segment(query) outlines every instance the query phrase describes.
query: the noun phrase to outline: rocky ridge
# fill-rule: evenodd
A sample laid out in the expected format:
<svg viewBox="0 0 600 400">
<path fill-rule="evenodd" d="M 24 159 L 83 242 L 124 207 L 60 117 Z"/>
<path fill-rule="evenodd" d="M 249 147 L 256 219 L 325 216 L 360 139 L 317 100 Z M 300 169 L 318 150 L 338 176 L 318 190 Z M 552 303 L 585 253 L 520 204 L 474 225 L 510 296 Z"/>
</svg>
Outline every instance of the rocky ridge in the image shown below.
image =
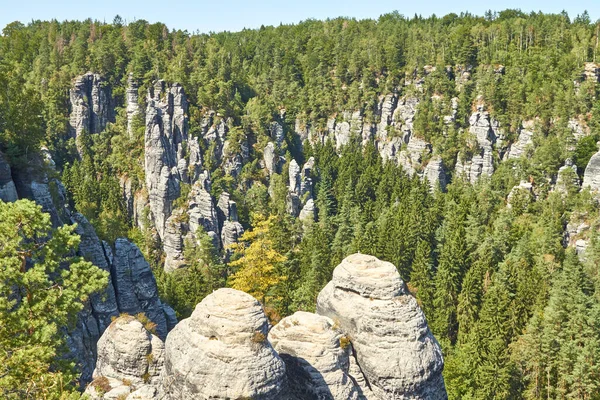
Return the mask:
<svg viewBox="0 0 600 400">
<path fill-rule="evenodd" d="M 129 386 L 127 395 L 143 390 L 147 399 L 240 399 L 244 398 L 296 400 L 321 399 L 423 399 L 447 399 L 442 375 L 443 361 L 440 347 L 428 328 L 423 314 L 415 300 L 408 292 L 395 267 L 372 256 L 356 254 L 348 257 L 335 269 L 332 280 L 318 296 L 317 314 L 299 312 L 283 319 L 271 329 L 260 303 L 248 294 L 232 289 L 220 289 L 207 296 L 195 309 L 191 317 L 182 321 L 168 334 L 164 347 L 164 358 L 156 361 L 156 366 L 165 365 L 157 379 L 154 373 L 146 382 Z M 108 329 L 99 343 L 99 357 L 95 379 L 116 377 L 115 365 L 121 366 L 117 373 L 128 370 L 133 382 L 142 371 L 149 371 L 143 359 L 138 370 L 126 362 L 118 362 L 123 356 L 132 361 L 156 347 L 150 334 L 138 334 L 139 326 L 132 322 L 127 322 L 136 333 L 124 338 L 125 330 Z M 126 357 L 112 352 L 116 347 L 131 340 L 138 342 L 129 344 Z"/>
</svg>

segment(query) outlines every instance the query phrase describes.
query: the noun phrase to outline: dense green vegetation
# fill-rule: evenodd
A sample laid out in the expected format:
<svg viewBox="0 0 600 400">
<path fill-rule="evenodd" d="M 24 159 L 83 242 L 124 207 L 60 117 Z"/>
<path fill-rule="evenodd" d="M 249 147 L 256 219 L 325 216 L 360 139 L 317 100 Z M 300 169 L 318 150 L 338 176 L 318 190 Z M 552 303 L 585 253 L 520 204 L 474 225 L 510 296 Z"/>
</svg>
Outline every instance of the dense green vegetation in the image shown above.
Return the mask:
<svg viewBox="0 0 600 400">
<path fill-rule="evenodd" d="M 79 398 L 72 384 L 77 376 L 74 364 L 64 357 L 67 352 L 64 331 L 68 327 L 74 327 L 78 313 L 91 294 L 102 290 L 107 284 L 108 273 L 77 257 L 72 257 L 72 252 L 79 244 L 79 236 L 73 233 L 75 226 L 65 226 L 52 230 L 49 215 L 42 213 L 41 207 L 28 200 L 20 200 L 14 203 L 0 203 L 0 397 L 4 399 L 37 399 Z"/>
<path fill-rule="evenodd" d="M 0 41 L 0 149 L 17 169 L 45 144 L 51 151 L 76 209 L 93 222 L 102 238 L 109 240 L 128 235 L 139 243 L 155 270 L 163 297 L 184 317 L 212 289 L 227 284 L 249 289 L 267 301 L 273 321 L 296 310 L 313 310 L 317 294 L 331 276 L 332 269 L 347 255 L 359 251 L 394 263 L 425 311 L 429 324 L 445 351 L 445 380 L 451 399 L 600 399 L 600 241 L 593 239 L 583 262 L 562 244 L 565 227 L 572 214 L 582 214 L 591 226 L 600 218 L 598 206 L 588 191 L 569 186 L 565 193 L 549 189 L 565 159 L 572 158 L 581 173 L 594 151 L 600 130 L 599 84 L 581 78 L 585 62 L 597 61 L 600 23 L 592 23 L 586 13 L 572 20 L 565 14 L 529 14 L 508 10 L 480 17 L 467 14 L 425 18 L 386 14 L 375 20 L 333 19 L 243 31 L 193 35 L 141 20 L 124 25 L 118 17 L 111 25 L 97 21 L 12 23 L 5 28 Z M 251 159 L 237 178 L 224 174 L 216 160 L 205 161 L 213 180 L 213 195 L 227 189 L 236 201 L 251 244 L 225 265 L 208 238 L 188 248 L 189 268 L 169 275 L 162 272 L 160 248 L 151 233 L 131 226 L 120 190 L 119 177 L 126 174 L 143 183 L 143 126 L 130 138 L 125 131 L 125 111 L 119 108 L 116 121 L 102 133 L 83 137 L 84 153 L 79 161 L 67 132 L 69 88 L 74 77 L 89 70 L 102 74 L 113 88 L 116 104 L 123 105 L 128 72 L 141 81 L 141 94 L 158 78 L 182 83 L 190 99 L 190 132 L 197 135 L 204 112 L 215 109 L 222 118 L 233 118 L 232 134 L 265 144 L 269 122 L 286 109 L 285 156 L 302 161 L 315 156 L 314 181 L 318 220 L 307 229 L 285 212 L 287 172 L 271 177 L 274 196 L 269 196 L 267 178 L 258 166 L 261 146 L 251 149 Z M 372 119 L 376 99 L 395 90 L 422 98 L 414 125 L 416 134 L 432 143 L 451 173 L 458 156 L 470 152 L 464 129 L 475 104 L 484 103 L 512 141 L 522 120 L 536 120 L 535 144 L 525 158 L 498 163 L 495 174 L 472 185 L 455 176 L 446 193 L 431 192 L 427 183 L 406 175 L 402 168 L 383 161 L 372 142 L 363 147 L 357 137 L 338 154 L 331 143 L 300 146 L 292 130 L 297 115 L 323 131 L 328 117 L 344 110 L 364 109 L 366 120 Z M 242 279 L 256 243 L 267 243 L 271 262 L 253 266 L 267 272 L 266 289 Z M 422 93 L 403 82 L 426 64 L 438 67 L 425 81 Z M 506 195 L 523 179 L 534 183 L 536 196 L 521 196 L 507 208 Z M 472 65 L 472 78 L 459 88 L 444 66 Z M 576 143 L 566 123 L 573 117 L 591 130 L 589 136 Z M 441 122 L 455 96 L 459 99 L 456 123 L 445 127 Z M 493 72 L 501 64 L 506 68 L 503 74 Z"/>
</svg>

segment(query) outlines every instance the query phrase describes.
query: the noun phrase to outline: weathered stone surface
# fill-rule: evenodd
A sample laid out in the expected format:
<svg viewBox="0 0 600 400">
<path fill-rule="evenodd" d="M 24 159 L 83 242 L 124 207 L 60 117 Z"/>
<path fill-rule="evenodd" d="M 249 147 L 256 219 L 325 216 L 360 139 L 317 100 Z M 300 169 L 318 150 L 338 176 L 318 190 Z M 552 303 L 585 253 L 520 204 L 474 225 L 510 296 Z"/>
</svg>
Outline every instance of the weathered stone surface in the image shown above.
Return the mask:
<svg viewBox="0 0 600 400">
<path fill-rule="evenodd" d="M 98 353 L 94 378 L 101 376 L 123 380 L 127 380 L 134 384 L 149 383 L 158 383 L 158 378 L 162 370 L 164 361 L 164 343 L 156 336 L 146 329 L 144 325 L 133 316 L 125 315 L 114 320 L 98 341 Z"/>
<path fill-rule="evenodd" d="M 219 237 L 219 224 L 216 207 L 213 202 L 213 199 L 209 192 L 202 185 L 198 180 L 193 186 L 189 196 L 188 206 L 189 224 L 190 231 L 195 234 L 201 226 L 203 230 L 208 233 L 212 232 Z"/>
<path fill-rule="evenodd" d="M 358 399 L 360 390 L 356 385 L 353 378 L 349 374 L 349 357 L 351 353 L 351 348 L 340 331 L 335 328 L 333 321 L 329 318 L 311 313 L 299 311 L 292 315 L 283 319 L 269 331 L 269 340 L 285 363 L 290 390 L 296 396 L 307 399 L 322 399 L 343 400 Z"/>
<path fill-rule="evenodd" d="M 127 124 L 127 131 L 129 136 L 132 137 L 134 132 L 134 124 L 135 118 L 139 113 L 140 109 L 139 102 L 139 86 L 137 81 L 134 77 L 133 74 L 129 74 L 128 79 L 128 86 L 126 92 L 126 102 Z"/>
<path fill-rule="evenodd" d="M 18 198 L 16 187 L 13 181 L 10 166 L 3 153 L 0 152 L 0 200 L 7 202 L 15 202 Z"/>
<path fill-rule="evenodd" d="M 600 189 L 600 152 L 596 152 L 590 159 L 585 169 L 583 182 L 582 184 L 582 188 L 589 188 L 593 192 L 598 192 Z"/>
<path fill-rule="evenodd" d="M 165 339 L 167 332 L 167 324 L 162 304 L 158 297 L 156 282 L 148 263 L 144 258 L 138 247 L 124 238 L 120 238 L 115 241 L 114 257 L 111 269 L 111 274 L 115 289 L 118 307 L 120 312 L 135 315 L 143 312 L 150 320 L 156 324 L 156 330 L 158 337 Z"/>
<path fill-rule="evenodd" d="M 183 210 L 179 209 L 173 212 L 171 216 L 167 219 L 163 242 L 163 249 L 165 253 L 165 257 L 164 270 L 168 272 L 187 266 L 183 253 L 184 247 L 184 237 L 188 230 L 188 225 L 185 221 L 185 217 L 187 216 Z"/>
<path fill-rule="evenodd" d="M 232 289 L 219 289 L 208 296 L 197 306 L 191 317 L 180 322 L 168 335 L 166 343 L 164 375 L 162 387 L 167 398 L 174 399 L 190 398 L 203 399 L 279 399 L 285 385 L 285 365 L 267 340 L 268 322 L 259 302 L 249 295 Z"/>
<path fill-rule="evenodd" d="M 379 140 L 387 140 L 389 127 L 392 125 L 394 112 L 398 104 L 398 96 L 395 94 L 389 94 L 381 98 L 379 107 L 380 113 L 380 121 L 377 127 L 376 138 Z"/>
<path fill-rule="evenodd" d="M 292 159 L 289 164 L 289 191 L 300 195 L 301 181 L 300 168 L 298 164 L 295 159 Z"/>
<path fill-rule="evenodd" d="M 81 241 L 78 250 L 78 254 L 98 267 L 110 273 L 110 266 L 106 257 L 102 244 L 97 235 L 93 227 L 84 216 L 78 213 L 72 213 L 72 223 L 78 224 L 75 231 L 80 237 Z M 115 291 L 111 280 L 109 280 L 108 285 L 102 293 L 91 296 L 90 300 L 93 313 L 98 323 L 98 329 L 102 332 L 110 325 L 112 317 L 118 316 L 119 312 L 116 299 Z"/>
<path fill-rule="evenodd" d="M 357 362 L 375 396 L 382 399 L 420 399 L 434 400 L 447 398 L 442 374 L 443 360 L 439 345 L 429 330 L 425 318 L 416 301 L 409 293 L 399 275 L 395 266 L 390 263 L 381 261 L 372 256 L 354 254 L 343 260 L 334 271 L 332 280 L 319 294 L 317 302 L 317 312 L 338 322 L 343 332 L 350 337 L 357 356 Z"/>
<path fill-rule="evenodd" d="M 100 133 L 104 130 L 109 121 L 114 121 L 114 112 L 111 91 L 106 82 L 100 75 L 89 72 L 76 78 L 70 92 L 70 100 L 71 112 L 69 122 L 69 130 L 71 137 L 76 138 L 80 136 L 84 131 L 90 134 Z"/>
<path fill-rule="evenodd" d="M 272 139 L 276 142 L 279 147 L 282 145 L 285 139 L 284 131 L 282 123 L 278 121 L 273 121 L 270 125 L 270 135 Z"/>
<path fill-rule="evenodd" d="M 146 187 L 148 192 L 151 214 L 160 239 L 164 234 L 165 224 L 172 211 L 172 203 L 180 195 L 180 182 L 185 181 L 188 164 L 184 156 L 186 152 L 188 135 L 188 124 L 187 113 L 188 103 L 183 88 L 177 83 L 168 88 L 164 81 L 159 80 L 150 88 L 147 100 L 145 140 L 145 165 Z"/>
<path fill-rule="evenodd" d="M 509 150 L 505 156 L 509 159 L 514 159 L 519 158 L 525 154 L 527 149 L 532 146 L 533 142 L 532 138 L 533 138 L 534 121 L 524 121 L 523 126 L 519 129 L 517 141 L 511 145 Z"/>
<path fill-rule="evenodd" d="M 557 173 L 556 183 L 554 189 L 555 190 L 563 193 L 567 193 L 571 190 L 576 188 L 578 189 L 580 185 L 580 179 L 579 179 L 577 166 L 575 165 L 571 159 L 567 159 L 562 167 L 560 167 Z"/>
<path fill-rule="evenodd" d="M 225 221 L 222 228 L 221 237 L 221 241 L 224 249 L 237 242 L 244 232 L 243 226 L 239 222 L 235 221 Z"/>
<path fill-rule="evenodd" d="M 479 150 L 470 160 L 461 161 L 460 156 L 455 168 L 457 176 L 464 175 L 471 183 L 475 183 L 481 176 L 491 176 L 494 170 L 493 146 L 501 133 L 498 122 L 490 117 L 489 113 L 483 110 L 483 106 L 480 106 L 476 112 L 472 114 L 469 120 L 470 125 L 469 130 L 476 142 L 474 146 Z"/>
<path fill-rule="evenodd" d="M 278 158 L 277 154 L 275 150 L 275 146 L 273 142 L 269 142 L 263 151 L 263 160 L 266 168 L 270 175 L 277 172 Z"/>
<path fill-rule="evenodd" d="M 423 175 L 429 183 L 432 190 L 439 189 L 443 191 L 446 189 L 447 183 L 447 178 L 444 166 L 442 161 L 439 156 L 435 156 L 430 160 L 425 167 Z"/>
<path fill-rule="evenodd" d="M 311 197 L 301 210 L 299 214 L 299 218 L 301 221 L 308 222 L 314 221 L 315 217 L 316 210 L 315 206 L 314 201 Z"/>
<path fill-rule="evenodd" d="M 292 192 L 289 192 L 286 198 L 286 211 L 291 215 L 297 218 L 299 214 L 301 209 L 301 201 L 299 197 L 296 193 Z"/>
</svg>

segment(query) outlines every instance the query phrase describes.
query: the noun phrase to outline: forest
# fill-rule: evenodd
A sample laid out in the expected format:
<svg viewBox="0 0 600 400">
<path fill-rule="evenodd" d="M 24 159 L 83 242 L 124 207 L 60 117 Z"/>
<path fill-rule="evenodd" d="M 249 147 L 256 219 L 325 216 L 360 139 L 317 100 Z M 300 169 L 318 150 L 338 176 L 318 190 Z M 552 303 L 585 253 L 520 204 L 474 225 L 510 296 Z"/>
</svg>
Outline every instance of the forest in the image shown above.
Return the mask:
<svg viewBox="0 0 600 400">
<path fill-rule="evenodd" d="M 25 171 L 38 160 L 51 156 L 53 167 L 42 172 L 64 184 L 69 206 L 87 218 L 101 239 L 112 245 L 121 236 L 134 241 L 152 267 L 162 302 L 171 305 L 180 319 L 188 317 L 198 302 L 218 287 L 230 287 L 246 291 L 262 302 L 272 323 L 299 310 L 314 311 L 317 296 L 343 258 L 358 251 L 393 263 L 419 303 L 445 355 L 444 377 L 449 399 L 600 399 L 600 241 L 596 233 L 600 223 L 599 197 L 592 187 L 582 187 L 583 176 L 600 140 L 600 21 L 591 21 L 586 11 L 576 17 L 508 10 L 478 16 L 469 14 L 423 17 L 389 13 L 375 20 L 333 19 L 210 34 L 190 33 L 141 20 L 126 22 L 117 15 L 111 24 L 95 20 L 11 22 L 0 35 L 0 149 L 13 171 Z M 71 226 L 56 227 L 32 202 L 0 203 L 0 398 L 64 398 L 77 395 L 77 367 L 64 358 L 65 333 L 88 297 L 106 285 L 106 274 L 68 251 L 79 244 Z M 180 84 L 187 98 L 187 136 L 197 139 L 214 203 L 226 191 L 237 206 L 237 216 L 244 232 L 228 247 L 201 232 L 181 245 L 184 267 L 166 271 L 164 237 L 147 211 L 134 218 L 124 195 L 124 178 L 139 192 L 147 190 L 148 169 L 144 162 L 148 121 L 140 113 L 128 123 L 127 101 L 131 78 L 138 82 L 140 110 L 147 109 L 156 80 Z M 102 77 L 101 87 L 110 88 L 114 113 L 102 131 L 71 134 L 69 94 L 75 79 L 89 71 Z M 373 136 L 352 131 L 343 144 L 332 135 L 331 125 L 351 120 L 347 115 L 359 111 L 362 126 L 380 125 L 382 99 L 391 94 L 399 103 L 416 98 L 412 123 L 390 124 Z M 290 164 L 304 165 L 312 159 L 309 178 L 315 215 L 307 220 L 290 211 Z M 409 164 L 382 152 L 382 142 L 404 137 L 407 128 L 411 139 L 398 146 L 398 154 L 415 154 L 410 143 L 426 143 Z M 55 307 L 62 312 L 48 316 L 49 305 L 56 302 L 50 294 L 28 296 L 55 282 L 76 287 Z M 473 116 L 485 113 L 496 136 L 491 145 L 473 136 Z M 220 152 L 206 134 L 207 120 L 227 127 L 228 146 Z M 180 209 L 184 224 L 188 196 L 194 196 L 193 182 L 181 183 L 170 216 Z M 491 172 L 471 180 L 464 171 L 479 155 L 489 156 Z M 265 145 L 276 141 L 279 163 L 273 172 L 265 168 Z M 54 383 L 33 394 L 15 389 L 32 377 Z M 439 159 L 445 183 L 431 182 L 426 166 Z M 26 304 L 11 298 L 15 285 L 24 285 Z M 274 139 L 273 122 L 281 126 L 280 139 Z M 242 160 L 233 173 L 228 163 L 233 158 Z M 57 278 L 65 261 L 71 266 Z M 23 305 L 31 303 L 29 321 Z"/>
</svg>

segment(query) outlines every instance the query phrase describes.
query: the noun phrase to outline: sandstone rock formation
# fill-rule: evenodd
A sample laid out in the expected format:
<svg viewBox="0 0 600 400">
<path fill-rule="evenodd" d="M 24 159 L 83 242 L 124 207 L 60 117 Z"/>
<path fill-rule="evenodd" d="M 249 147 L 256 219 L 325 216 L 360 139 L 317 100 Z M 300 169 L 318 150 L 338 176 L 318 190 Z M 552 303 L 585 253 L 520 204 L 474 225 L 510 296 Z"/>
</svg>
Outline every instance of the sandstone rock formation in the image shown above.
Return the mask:
<svg viewBox="0 0 600 400">
<path fill-rule="evenodd" d="M 80 136 L 84 131 L 90 134 L 101 133 L 105 128 L 107 123 L 114 120 L 114 108 L 111 91 L 106 82 L 100 75 L 89 72 L 76 78 L 72 89 L 70 89 L 70 100 L 71 112 L 69 122 L 69 130 L 71 137 L 76 138 Z"/>
<path fill-rule="evenodd" d="M 164 81 L 157 81 L 148 94 L 146 114 L 145 149 L 145 173 L 151 213 L 158 235 L 162 238 L 164 234 L 165 224 L 172 211 L 172 202 L 179 197 L 182 178 L 182 173 L 187 170 L 187 161 L 184 157 L 184 146 L 187 142 L 187 101 L 182 86 L 175 84 L 168 88 Z"/>
<path fill-rule="evenodd" d="M 0 151 L 0 200 L 7 202 L 15 202 L 18 198 L 16 187 L 13 181 L 11 172 L 11 168 L 4 156 Z"/>
<path fill-rule="evenodd" d="M 583 182 L 582 184 L 582 188 L 589 188 L 593 192 L 598 192 L 600 189 L 600 152 L 596 152 L 590 159 L 585 169 Z"/>
<path fill-rule="evenodd" d="M 523 121 L 523 126 L 519 128 L 517 140 L 510 147 L 505 156 L 506 159 L 514 159 L 519 158 L 525 154 L 527 149 L 532 146 L 533 142 L 532 138 L 534 133 L 533 131 L 535 122 L 530 120 L 531 121 Z"/>
<path fill-rule="evenodd" d="M 131 73 L 128 78 L 128 85 L 126 93 L 126 102 L 127 124 L 127 131 L 130 138 L 133 134 L 134 124 L 135 117 L 139 114 L 140 110 L 139 102 L 139 87 L 138 83 Z"/>
<path fill-rule="evenodd" d="M 150 320 L 156 324 L 156 330 L 158 337 L 165 339 L 168 329 L 164 308 L 158 296 L 156 281 L 148 263 L 144 258 L 139 248 L 128 240 L 120 237 L 115 243 L 114 254 L 108 256 L 112 258 L 111 267 L 111 276 L 115 286 L 118 307 L 120 312 L 134 315 L 141 312 L 145 314 Z M 111 251 L 105 248 L 105 252 Z"/>
<path fill-rule="evenodd" d="M 350 337 L 356 354 L 356 361 L 375 397 L 382 399 L 420 399 L 434 400 L 447 398 L 442 375 L 443 363 L 442 354 L 439 345 L 429 330 L 425 318 L 416 301 L 408 292 L 394 265 L 379 260 L 372 256 L 355 254 L 346 258 L 334 269 L 333 278 L 319 294 L 317 302 L 317 313 L 327 316 L 338 323 L 342 331 Z"/>
<path fill-rule="evenodd" d="M 494 171 L 493 145 L 501 134 L 499 128 L 499 123 L 490 116 L 488 112 L 484 111 L 481 105 L 476 112 L 472 114 L 469 120 L 470 125 L 469 130 L 475 140 L 474 147 L 476 151 L 471 159 L 463 161 L 459 158 L 456 165 L 456 175 L 463 175 L 472 183 L 476 182 L 481 176 L 491 176 Z"/>
<path fill-rule="evenodd" d="M 274 348 L 285 362 L 290 394 L 302 399 L 324 399 L 345 400 L 358 399 L 361 392 L 353 377 L 349 376 L 349 360 L 351 348 L 346 338 L 335 326 L 334 321 L 329 318 L 311 313 L 299 312 L 283 319 L 269 331 L 269 340 Z"/>
<path fill-rule="evenodd" d="M 157 393 L 156 385 L 164 364 L 164 343 L 156 336 L 151 333 L 142 322 L 129 315 L 124 315 L 114 320 L 98 341 L 98 357 L 94 374 L 94 380 L 87 387 L 85 393 L 93 399 L 142 399 L 147 400 L 154 399 Z"/>
<path fill-rule="evenodd" d="M 137 384 L 144 383 L 156 383 L 162 369 L 164 360 L 164 343 L 147 329 L 142 322 L 130 315 L 124 315 L 114 320 L 98 341 L 98 354 L 94 376 L 101 376 L 123 380 L 125 379 Z"/>
<path fill-rule="evenodd" d="M 269 325 L 260 303 L 248 294 L 232 289 L 218 289 L 199 303 L 190 318 L 183 320 L 168 334 L 164 347 L 164 366 L 159 377 L 162 347 L 159 339 L 150 335 L 130 316 L 120 324 L 113 323 L 99 343 L 99 355 L 95 378 L 107 377 L 115 392 L 150 399 L 176 399 L 187 398 L 204 399 L 343 400 L 379 400 L 396 399 L 447 400 L 442 374 L 443 362 L 440 348 L 428 328 L 423 314 L 393 265 L 370 256 L 356 254 L 346 258 L 334 271 L 333 279 L 319 294 L 316 314 L 299 312 L 283 319 L 268 332 Z M 136 382 L 141 373 L 147 373 L 145 386 L 117 390 L 118 382 L 113 379 L 125 377 Z M 156 353 L 156 364 L 153 368 L 142 358 Z"/>
<path fill-rule="evenodd" d="M 267 340 L 268 322 L 259 302 L 249 295 L 232 289 L 219 289 L 208 296 L 197 306 L 191 317 L 180 322 L 167 337 L 166 345 L 163 389 L 167 399 L 198 398 L 196 399 L 278 399 L 284 388 L 285 382 L 285 365 Z"/>
</svg>

